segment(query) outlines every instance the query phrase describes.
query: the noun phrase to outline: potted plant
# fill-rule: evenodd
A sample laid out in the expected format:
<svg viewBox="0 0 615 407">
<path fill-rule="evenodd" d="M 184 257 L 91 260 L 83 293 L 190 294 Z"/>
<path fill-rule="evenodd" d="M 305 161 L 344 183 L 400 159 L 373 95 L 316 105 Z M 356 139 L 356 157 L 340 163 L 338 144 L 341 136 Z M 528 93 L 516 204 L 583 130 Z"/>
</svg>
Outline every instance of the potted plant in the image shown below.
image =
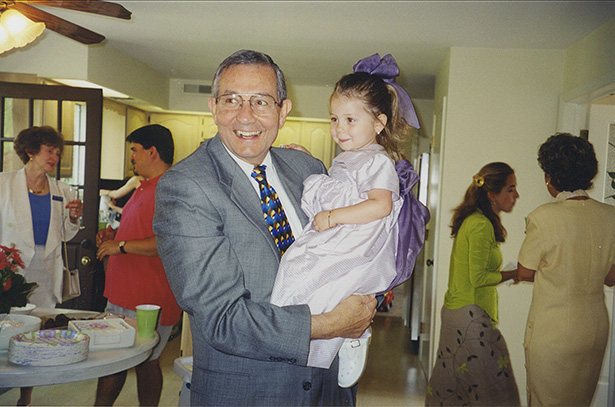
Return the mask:
<svg viewBox="0 0 615 407">
<path fill-rule="evenodd" d="M 16 272 L 19 268 L 24 269 L 24 264 L 20 256 L 20 251 L 13 246 L 11 247 L 0 245 L 0 314 L 9 313 L 11 307 L 24 307 L 27 303 L 27 298 L 37 285 L 36 283 L 27 283 L 23 275 Z"/>
</svg>

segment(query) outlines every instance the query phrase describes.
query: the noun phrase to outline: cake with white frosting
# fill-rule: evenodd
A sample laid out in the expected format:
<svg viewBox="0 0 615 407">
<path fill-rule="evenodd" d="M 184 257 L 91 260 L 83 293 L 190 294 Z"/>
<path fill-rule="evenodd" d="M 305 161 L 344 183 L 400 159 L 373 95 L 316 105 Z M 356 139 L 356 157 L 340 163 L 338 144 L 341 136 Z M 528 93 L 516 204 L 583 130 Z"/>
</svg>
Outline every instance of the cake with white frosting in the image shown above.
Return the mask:
<svg viewBox="0 0 615 407">
<path fill-rule="evenodd" d="M 32 366 L 52 366 L 63 365 L 78 362 L 87 358 L 89 353 L 89 348 L 90 338 L 86 335 L 80 332 L 67 330 L 39 330 L 41 331 L 29 332 L 13 336 L 10 340 L 8 356 L 8 360 L 13 363 Z"/>
</svg>

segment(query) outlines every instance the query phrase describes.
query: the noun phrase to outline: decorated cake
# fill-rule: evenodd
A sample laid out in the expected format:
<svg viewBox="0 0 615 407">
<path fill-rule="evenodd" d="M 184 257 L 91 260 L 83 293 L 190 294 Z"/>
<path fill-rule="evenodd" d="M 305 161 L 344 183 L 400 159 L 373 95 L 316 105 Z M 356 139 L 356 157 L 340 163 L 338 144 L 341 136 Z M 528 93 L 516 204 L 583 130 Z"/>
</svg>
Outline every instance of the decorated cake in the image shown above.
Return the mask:
<svg viewBox="0 0 615 407">
<path fill-rule="evenodd" d="M 68 328 L 90 336 L 90 349 L 92 350 L 131 347 L 135 342 L 135 329 L 122 319 L 103 319 L 99 320 L 69 321 Z"/>
<path fill-rule="evenodd" d="M 78 362 L 87 358 L 89 351 L 90 338 L 86 335 L 77 331 L 63 330 L 41 330 L 37 331 L 24 333 L 11 337 L 9 347 L 8 358 L 10 362 L 23 365 L 36 366 L 52 366 L 63 365 Z"/>
</svg>

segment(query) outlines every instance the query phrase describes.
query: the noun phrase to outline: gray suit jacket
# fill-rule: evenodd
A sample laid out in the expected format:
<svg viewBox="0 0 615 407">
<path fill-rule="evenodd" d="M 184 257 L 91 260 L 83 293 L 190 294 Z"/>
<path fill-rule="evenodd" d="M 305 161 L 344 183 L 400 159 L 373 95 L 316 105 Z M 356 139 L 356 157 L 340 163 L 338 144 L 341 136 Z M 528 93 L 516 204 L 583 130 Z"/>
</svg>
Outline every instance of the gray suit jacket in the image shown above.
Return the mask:
<svg viewBox="0 0 615 407">
<path fill-rule="evenodd" d="M 306 367 L 310 335 L 310 312 L 306 305 L 279 307 L 271 305 L 269 301 L 280 259 L 278 250 L 263 219 L 260 200 L 249 180 L 225 149 L 218 135 L 202 145 L 191 155 L 168 170 L 158 182 L 154 223 L 158 250 L 178 304 L 189 314 L 193 336 L 194 364 L 191 387 L 193 405 L 340 405 L 344 403 L 343 396 L 337 384 L 337 360 L 329 370 Z M 299 208 L 304 180 L 309 174 L 326 172 L 320 161 L 296 150 L 272 148 L 271 155 L 282 182 L 304 225 L 308 220 Z"/>
</svg>

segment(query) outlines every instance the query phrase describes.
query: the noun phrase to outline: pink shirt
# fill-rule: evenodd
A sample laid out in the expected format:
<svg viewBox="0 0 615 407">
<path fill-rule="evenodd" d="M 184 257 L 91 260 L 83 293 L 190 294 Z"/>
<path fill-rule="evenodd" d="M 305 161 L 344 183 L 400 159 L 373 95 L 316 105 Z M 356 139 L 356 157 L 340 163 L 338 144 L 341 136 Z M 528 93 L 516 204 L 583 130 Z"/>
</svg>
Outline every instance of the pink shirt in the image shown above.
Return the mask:
<svg viewBox="0 0 615 407">
<path fill-rule="evenodd" d="M 137 305 L 144 304 L 155 304 L 161 306 L 160 325 L 173 325 L 179 321 L 182 310 L 177 304 L 166 277 L 162 263 L 159 257 L 151 257 L 127 253 L 110 256 L 106 272 L 106 281 L 104 295 L 110 303 L 125 308 L 135 310 Z M 155 191 L 160 176 L 143 181 L 123 208 L 121 220 L 115 239 L 117 241 L 149 238 L 154 236 L 152 224 L 153 220 L 155 203 Z"/>
</svg>

